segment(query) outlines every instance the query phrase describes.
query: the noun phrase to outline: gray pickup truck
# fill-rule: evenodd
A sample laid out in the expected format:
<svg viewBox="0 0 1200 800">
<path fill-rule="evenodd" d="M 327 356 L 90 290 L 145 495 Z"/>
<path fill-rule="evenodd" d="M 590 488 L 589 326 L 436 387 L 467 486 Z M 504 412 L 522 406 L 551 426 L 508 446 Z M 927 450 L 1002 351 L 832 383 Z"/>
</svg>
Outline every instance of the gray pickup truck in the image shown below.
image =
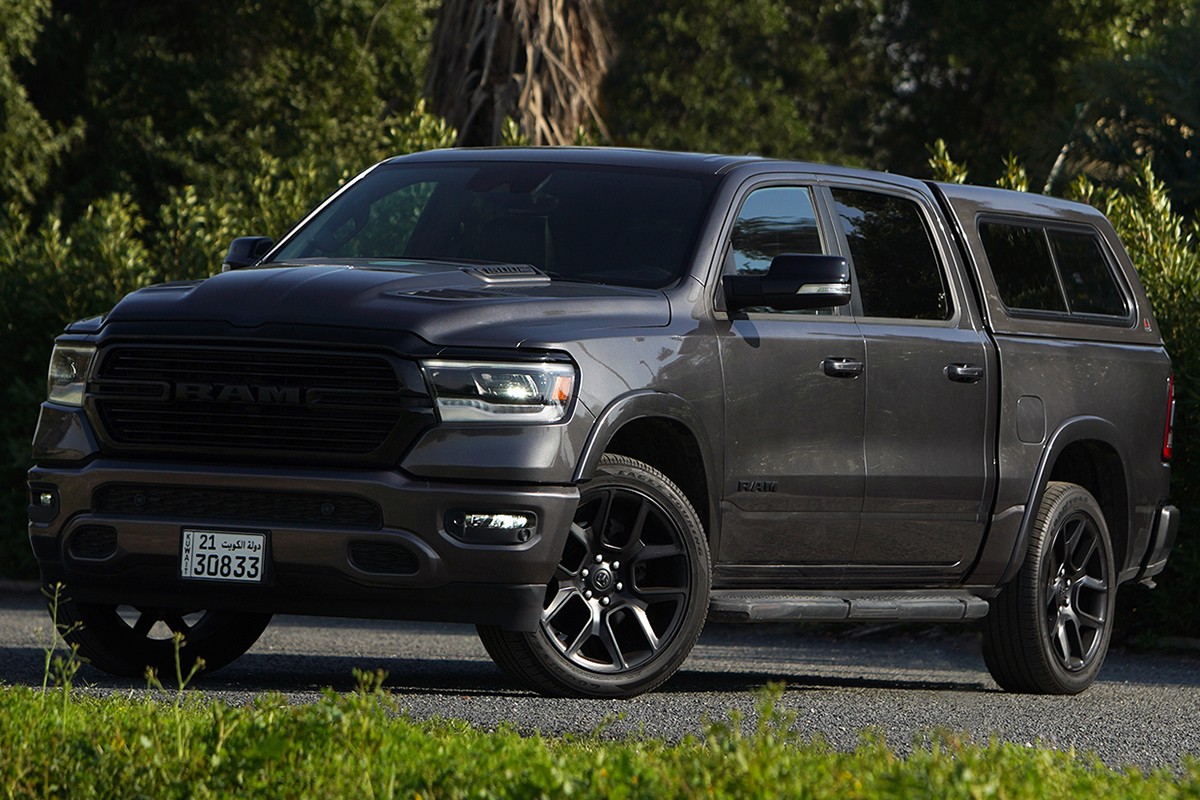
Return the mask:
<svg viewBox="0 0 1200 800">
<path fill-rule="evenodd" d="M 1158 575 L 1174 542 L 1179 512 L 1167 501 L 1174 401 L 1170 363 L 1134 268 L 1107 219 L 1087 205 L 1002 190 L 930 183 L 874 172 L 754 158 L 602 149 L 505 149 L 428 152 L 381 162 L 346 184 L 281 239 L 235 239 L 220 275 L 137 290 L 104 316 L 74 323 L 56 340 L 29 473 L 31 541 L 45 584 L 61 584 L 58 625 L 94 666 L 120 675 L 173 669 L 173 631 L 184 634 L 183 663 L 218 668 L 251 648 L 274 612 L 472 622 L 497 665 L 532 689 L 548 694 L 623 698 L 657 687 L 685 660 L 706 621 L 982 620 L 986 664 L 1001 687 L 1018 692 L 1079 693 L 1094 681 L 1108 648 L 1118 586 Z"/>
</svg>

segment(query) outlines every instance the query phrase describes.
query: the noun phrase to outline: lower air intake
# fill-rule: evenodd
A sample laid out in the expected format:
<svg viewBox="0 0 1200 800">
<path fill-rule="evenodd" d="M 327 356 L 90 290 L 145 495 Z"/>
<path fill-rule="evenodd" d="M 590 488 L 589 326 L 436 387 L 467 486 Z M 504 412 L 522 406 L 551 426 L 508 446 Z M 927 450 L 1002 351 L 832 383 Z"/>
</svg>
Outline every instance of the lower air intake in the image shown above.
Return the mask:
<svg viewBox="0 0 1200 800">
<path fill-rule="evenodd" d="M 109 526 L 92 526 L 80 527 L 72 536 L 68 546 L 68 551 L 73 558 L 91 560 L 101 560 L 109 558 L 117 553 L 117 531 Z"/>
<path fill-rule="evenodd" d="M 349 560 L 352 565 L 363 572 L 388 575 L 415 575 L 419 569 L 419 563 L 415 554 L 406 546 L 393 542 L 384 542 L 355 540 L 349 543 Z"/>
</svg>

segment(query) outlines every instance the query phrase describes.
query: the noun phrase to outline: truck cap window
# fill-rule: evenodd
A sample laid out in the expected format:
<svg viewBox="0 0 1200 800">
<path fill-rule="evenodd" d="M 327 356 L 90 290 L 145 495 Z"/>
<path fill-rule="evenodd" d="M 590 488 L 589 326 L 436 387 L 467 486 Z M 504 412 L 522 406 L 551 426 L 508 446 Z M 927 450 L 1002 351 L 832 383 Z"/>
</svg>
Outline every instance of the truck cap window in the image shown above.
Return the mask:
<svg viewBox="0 0 1200 800">
<path fill-rule="evenodd" d="M 1091 232 L 1066 230 L 1037 225 L 986 221 L 979 224 L 979 232 L 999 294 L 1006 307 L 1015 311 L 1049 312 L 1069 317 L 1073 315 L 1096 315 L 1127 319 L 1129 308 L 1096 235 Z"/>
<path fill-rule="evenodd" d="M 421 271 L 456 268 L 466 263 L 529 264 L 560 279 L 659 288 L 676 282 L 689 262 L 716 177 L 620 167 L 514 162 L 448 164 L 383 165 L 369 173 L 312 218 L 273 257 L 272 262 L 328 263 L 330 259 L 364 261 L 366 266 Z"/>
</svg>

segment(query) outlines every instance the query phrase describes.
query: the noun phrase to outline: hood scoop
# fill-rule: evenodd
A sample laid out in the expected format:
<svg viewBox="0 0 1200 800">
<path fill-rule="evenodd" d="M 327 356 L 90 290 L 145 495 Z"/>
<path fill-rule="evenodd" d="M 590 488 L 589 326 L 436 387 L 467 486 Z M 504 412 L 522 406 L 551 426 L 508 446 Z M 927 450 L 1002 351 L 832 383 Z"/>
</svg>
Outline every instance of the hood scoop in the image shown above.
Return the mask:
<svg viewBox="0 0 1200 800">
<path fill-rule="evenodd" d="M 531 265 L 523 264 L 497 264 L 465 267 L 459 272 L 474 279 L 470 285 L 462 285 L 460 281 L 456 281 L 459 285 L 413 288 L 388 291 L 388 295 L 399 297 L 416 297 L 455 300 L 486 299 L 504 295 L 504 290 L 518 290 L 526 287 L 547 286 L 552 282 L 550 276 Z"/>
<path fill-rule="evenodd" d="M 550 277 L 533 266 L 526 264 L 498 264 L 464 268 L 462 271 L 489 284 L 501 283 L 505 285 L 512 285 L 516 283 L 524 285 L 550 283 Z"/>
</svg>

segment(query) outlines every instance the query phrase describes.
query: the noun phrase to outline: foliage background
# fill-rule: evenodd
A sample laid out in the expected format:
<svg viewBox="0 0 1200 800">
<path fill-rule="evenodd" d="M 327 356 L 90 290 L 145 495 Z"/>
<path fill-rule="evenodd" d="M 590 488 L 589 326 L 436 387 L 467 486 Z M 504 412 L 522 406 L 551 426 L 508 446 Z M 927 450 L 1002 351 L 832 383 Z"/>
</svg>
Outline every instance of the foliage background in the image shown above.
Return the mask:
<svg viewBox="0 0 1200 800">
<path fill-rule="evenodd" d="M 1174 495 L 1188 514 L 1171 571 L 1155 594 L 1130 592 L 1131 617 L 1164 632 L 1200 633 L 1200 600 L 1188 577 L 1200 566 L 1194 522 L 1200 510 L 1196 423 L 1200 393 L 1200 269 L 1195 242 L 1200 201 L 1200 16 L 1191 0 L 994 0 L 985 4 L 941 0 L 742 0 L 735 15 L 720 0 L 604 0 L 614 53 L 602 86 L 600 110 L 609 139 L 592 129 L 582 135 L 600 143 L 768 155 L 862 165 L 922 176 L 961 177 L 969 166 L 971 180 L 1080 197 L 1107 211 L 1139 266 L 1176 365 L 1180 403 Z M 51 339 L 67 321 L 103 312 L 126 291 L 158 281 L 213 273 L 231 237 L 246 234 L 282 235 L 293 221 L 356 171 L 388 155 L 452 144 L 455 131 L 426 111 L 422 94 L 440 0 L 180 0 L 170 3 L 131 3 L 118 0 L 0 0 L 0 353 L 0 576 L 33 576 L 24 530 L 24 472 Z"/>
</svg>

